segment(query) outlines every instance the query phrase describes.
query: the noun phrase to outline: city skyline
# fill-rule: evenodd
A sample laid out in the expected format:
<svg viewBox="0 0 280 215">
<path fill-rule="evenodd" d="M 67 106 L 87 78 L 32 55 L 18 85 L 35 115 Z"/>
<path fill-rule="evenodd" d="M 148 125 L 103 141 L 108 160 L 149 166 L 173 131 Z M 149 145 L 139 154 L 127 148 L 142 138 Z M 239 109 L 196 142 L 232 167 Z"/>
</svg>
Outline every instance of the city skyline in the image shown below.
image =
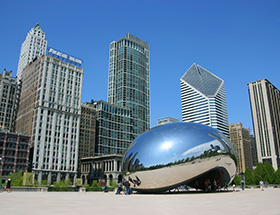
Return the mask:
<svg viewBox="0 0 280 215">
<path fill-rule="evenodd" d="M 228 112 L 229 124 L 241 122 L 245 128 L 253 128 L 250 107 L 247 83 L 266 78 L 277 88 L 280 89 L 280 81 L 277 74 L 280 64 L 278 51 L 280 47 L 280 18 L 277 12 L 280 3 L 272 0 L 269 5 L 259 1 L 238 1 L 231 3 L 212 4 L 206 1 L 191 2 L 175 1 L 171 5 L 167 2 L 153 1 L 154 2 L 142 1 L 141 5 L 127 1 L 116 2 L 110 1 L 103 3 L 90 3 L 86 1 L 82 1 L 77 5 L 62 1 L 55 4 L 44 5 L 35 1 L 29 1 L 30 6 L 23 9 L 25 2 L 17 2 L 1 2 L 2 8 L 6 8 L 0 16 L 2 31 L 0 38 L 1 56 L 0 70 L 12 70 L 13 78 L 16 74 L 21 45 L 25 39 L 28 31 L 38 23 L 45 33 L 48 46 L 62 50 L 83 60 L 84 80 L 82 95 L 82 103 L 94 100 L 107 100 L 109 57 L 109 43 L 130 33 L 149 43 L 150 47 L 151 127 L 157 126 L 157 119 L 168 116 L 182 120 L 180 97 L 180 78 L 192 64 L 196 63 L 203 66 L 225 81 L 225 87 Z M 118 8 L 118 16 L 112 20 Z M 78 15 L 70 18 L 69 13 Z M 134 19 L 127 19 L 130 15 Z M 128 13 L 122 14 L 122 10 Z M 124 23 L 119 25 L 113 23 Z"/>
</svg>

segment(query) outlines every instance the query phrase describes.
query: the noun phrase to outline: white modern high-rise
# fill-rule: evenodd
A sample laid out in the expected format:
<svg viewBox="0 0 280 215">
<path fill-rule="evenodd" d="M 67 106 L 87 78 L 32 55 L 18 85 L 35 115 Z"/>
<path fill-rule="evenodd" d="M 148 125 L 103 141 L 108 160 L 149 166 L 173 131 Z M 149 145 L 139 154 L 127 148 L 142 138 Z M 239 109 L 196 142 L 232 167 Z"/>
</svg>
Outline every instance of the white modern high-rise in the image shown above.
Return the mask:
<svg viewBox="0 0 280 215">
<path fill-rule="evenodd" d="M 254 130 L 257 152 L 258 162 L 265 163 L 270 162 L 276 171 L 280 166 L 280 91 L 272 84 L 266 79 L 261 80 L 255 81 L 248 84 L 250 100 L 252 117 L 253 121 Z"/>
<path fill-rule="evenodd" d="M 47 180 L 52 183 L 61 179 L 69 179 L 74 180 L 77 174 L 78 160 L 78 149 L 81 107 L 80 109 L 83 75 L 83 68 L 81 68 L 82 61 L 65 53 L 49 48 L 47 55 L 43 55 L 35 60 L 26 67 L 24 69 L 22 73 L 22 88 L 17 121 L 16 126 L 16 130 L 31 135 L 31 145 L 33 152 L 33 166 L 32 170 L 35 174 L 35 178 L 40 182 L 43 180 Z"/>
<path fill-rule="evenodd" d="M 32 62 L 35 58 L 40 56 L 46 53 L 47 46 L 47 42 L 45 39 L 45 34 L 37 22 L 36 26 L 31 29 L 28 33 L 25 40 L 22 44 L 19 59 L 18 65 L 17 76 L 18 81 L 21 80 L 22 76 L 22 70 L 26 67 L 28 63 Z"/>
<path fill-rule="evenodd" d="M 228 117 L 225 92 L 224 81 L 215 75 L 205 69 L 199 65 L 193 64 L 181 78 L 180 80 L 181 86 L 181 94 L 182 116 L 182 122 L 191 122 L 198 123 L 210 126 L 219 130 L 225 135 L 229 138 Z"/>
</svg>

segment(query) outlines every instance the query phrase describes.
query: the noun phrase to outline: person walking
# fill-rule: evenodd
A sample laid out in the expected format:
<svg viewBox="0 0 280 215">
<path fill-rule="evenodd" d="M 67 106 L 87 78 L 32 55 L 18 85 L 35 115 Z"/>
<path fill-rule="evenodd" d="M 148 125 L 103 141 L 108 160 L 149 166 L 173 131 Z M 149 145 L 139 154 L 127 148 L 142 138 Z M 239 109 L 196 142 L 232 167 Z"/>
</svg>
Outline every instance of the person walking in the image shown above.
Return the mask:
<svg viewBox="0 0 280 215">
<path fill-rule="evenodd" d="M 262 180 L 259 182 L 261 190 L 264 191 L 264 182 Z"/>
<path fill-rule="evenodd" d="M 216 191 L 217 187 L 217 182 L 214 178 L 213 185 L 213 190 Z"/>
<path fill-rule="evenodd" d="M 221 182 L 219 180 L 217 181 L 218 191 L 221 191 Z"/>
<path fill-rule="evenodd" d="M 8 179 L 6 187 L 6 191 L 10 193 L 11 191 L 11 179 Z"/>
<path fill-rule="evenodd" d="M 233 188 L 233 192 L 237 191 L 235 190 L 236 186 L 236 185 L 234 182 L 232 186 Z"/>
<path fill-rule="evenodd" d="M 120 179 L 117 184 L 117 190 L 116 195 L 120 195 L 122 190 L 122 183 Z"/>
</svg>

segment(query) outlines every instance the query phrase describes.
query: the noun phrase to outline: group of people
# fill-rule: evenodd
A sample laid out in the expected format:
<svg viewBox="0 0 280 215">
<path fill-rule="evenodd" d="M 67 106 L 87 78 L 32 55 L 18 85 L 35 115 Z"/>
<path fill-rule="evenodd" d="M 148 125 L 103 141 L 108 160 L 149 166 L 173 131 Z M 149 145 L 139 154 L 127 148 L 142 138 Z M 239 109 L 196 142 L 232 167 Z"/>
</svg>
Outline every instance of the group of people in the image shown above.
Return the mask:
<svg viewBox="0 0 280 215">
<path fill-rule="evenodd" d="M 120 195 L 122 191 L 127 195 L 131 194 L 132 192 L 132 190 L 130 186 L 131 186 L 130 182 L 124 178 L 123 180 L 119 180 L 117 184 L 117 190 L 116 195 Z"/>
<path fill-rule="evenodd" d="M 119 180 L 117 184 L 117 190 L 116 194 L 118 195 L 121 194 L 122 190 L 126 195 L 128 195 L 132 193 L 132 191 L 130 187 L 130 182 L 124 178 L 123 180 Z M 212 184 L 210 179 L 206 179 L 205 182 L 205 190 L 206 192 L 217 191 L 221 191 L 221 183 L 218 179 L 217 181 L 214 179 Z M 241 179 L 241 187 L 243 191 L 245 188 L 245 180 Z M 260 181 L 260 187 L 263 192 L 264 182 L 262 181 Z M 228 185 L 225 181 L 224 186 L 224 191 L 227 190 L 228 190 Z M 182 190 L 188 190 L 188 187 L 186 186 L 182 186 Z M 233 182 L 233 191 L 235 192 L 236 185 Z M 195 186 L 198 187 L 198 183 L 196 180 Z"/>
<path fill-rule="evenodd" d="M 241 179 L 240 184 L 241 182 L 241 188 L 244 192 L 245 186 L 245 180 Z M 264 191 L 264 183 L 261 179 L 260 182 L 259 182 L 261 190 Z M 236 189 L 235 191 L 236 186 L 234 182 L 233 185 L 233 190 L 235 193 Z"/>
<path fill-rule="evenodd" d="M 213 183 L 211 183 L 210 179 L 206 179 L 205 182 L 205 190 L 206 192 L 217 191 L 221 191 L 221 182 L 218 180 L 217 182 L 214 178 Z"/>
</svg>

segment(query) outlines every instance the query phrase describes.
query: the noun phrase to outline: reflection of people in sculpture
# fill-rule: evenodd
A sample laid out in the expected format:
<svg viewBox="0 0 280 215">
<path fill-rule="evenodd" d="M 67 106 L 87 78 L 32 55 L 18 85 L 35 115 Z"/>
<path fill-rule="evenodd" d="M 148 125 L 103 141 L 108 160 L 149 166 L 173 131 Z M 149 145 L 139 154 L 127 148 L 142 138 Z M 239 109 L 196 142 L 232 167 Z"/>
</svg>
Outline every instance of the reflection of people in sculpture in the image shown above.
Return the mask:
<svg viewBox="0 0 280 215">
<path fill-rule="evenodd" d="M 199 183 L 196 179 L 195 184 L 195 189 L 198 190 L 199 184 Z"/>
<path fill-rule="evenodd" d="M 209 178 L 208 180 L 208 189 L 210 193 L 211 191 L 211 182 Z"/>
<path fill-rule="evenodd" d="M 208 179 L 206 179 L 205 182 L 205 190 L 207 193 L 208 189 Z"/>
<path fill-rule="evenodd" d="M 211 149 L 212 152 L 216 152 L 221 149 L 220 148 L 218 145 L 214 146 L 212 144 L 210 145 Z"/>
<path fill-rule="evenodd" d="M 210 145 L 210 149 L 206 151 L 204 151 L 204 155 L 210 154 L 212 152 L 219 152 L 217 153 L 221 152 L 220 146 L 216 145 L 217 146 L 213 146 L 211 143 Z"/>
<path fill-rule="evenodd" d="M 226 181 L 224 184 L 224 191 L 227 190 L 228 192 L 228 185 Z"/>
<path fill-rule="evenodd" d="M 131 181 L 134 185 L 135 187 L 135 185 L 139 186 L 141 183 L 140 179 L 136 176 L 135 175 L 136 179 L 137 180 L 130 178 L 132 177 L 129 177 L 129 181 Z"/>
<path fill-rule="evenodd" d="M 214 178 L 213 185 L 213 190 L 216 191 L 217 187 L 217 183 L 215 179 Z"/>
<path fill-rule="evenodd" d="M 218 191 L 221 191 L 221 182 L 219 180 L 217 181 Z"/>
</svg>

